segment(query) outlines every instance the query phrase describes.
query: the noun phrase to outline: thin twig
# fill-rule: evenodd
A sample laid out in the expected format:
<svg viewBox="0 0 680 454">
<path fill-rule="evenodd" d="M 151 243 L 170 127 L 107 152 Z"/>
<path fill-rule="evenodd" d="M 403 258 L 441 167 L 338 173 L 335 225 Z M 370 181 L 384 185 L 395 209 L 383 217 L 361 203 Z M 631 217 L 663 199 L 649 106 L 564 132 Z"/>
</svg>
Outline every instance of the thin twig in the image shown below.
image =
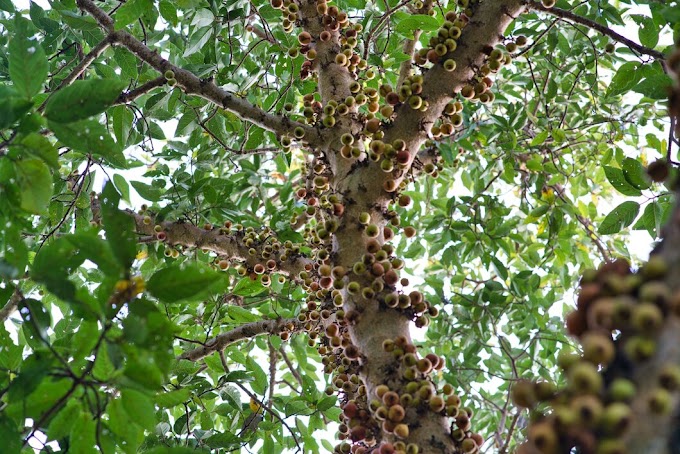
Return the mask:
<svg viewBox="0 0 680 454">
<path fill-rule="evenodd" d="M 216 351 L 222 351 L 228 346 L 241 340 L 248 339 L 264 334 L 278 334 L 286 330 L 289 324 L 293 324 L 295 330 L 301 329 L 303 324 L 296 318 L 287 319 L 265 320 L 244 324 L 234 329 L 219 335 L 207 342 L 202 346 L 193 350 L 188 351 L 178 356 L 177 359 L 182 360 L 197 361 L 211 354 Z"/>
<path fill-rule="evenodd" d="M 532 9 L 550 14 L 562 19 L 583 25 L 596 31 L 612 39 L 625 45 L 641 54 L 649 55 L 655 59 L 661 60 L 665 60 L 665 54 L 637 43 L 615 32 L 609 28 L 590 19 L 578 15 L 570 11 L 555 7 L 549 8 L 542 5 L 541 2 L 529 1 L 526 5 Z"/>
</svg>

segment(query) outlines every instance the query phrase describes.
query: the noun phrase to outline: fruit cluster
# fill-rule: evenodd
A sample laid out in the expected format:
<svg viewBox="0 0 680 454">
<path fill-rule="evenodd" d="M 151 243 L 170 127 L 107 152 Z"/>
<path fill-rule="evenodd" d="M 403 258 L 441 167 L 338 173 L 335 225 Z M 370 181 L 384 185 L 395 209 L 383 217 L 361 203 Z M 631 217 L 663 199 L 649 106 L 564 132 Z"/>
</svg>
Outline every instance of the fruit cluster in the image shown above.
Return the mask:
<svg viewBox="0 0 680 454">
<path fill-rule="evenodd" d="M 628 261 L 620 259 L 604 264 L 599 270 L 583 273 L 576 310 L 567 317 L 567 331 L 579 339 L 582 352 L 577 354 L 566 351 L 560 354 L 557 362 L 566 375 L 567 386 L 559 390 L 547 383 L 518 382 L 513 386 L 513 395 L 516 405 L 534 409 L 534 420 L 528 430 L 528 443 L 522 446 L 520 453 L 567 454 L 576 446 L 582 453 L 613 454 L 624 454 L 628 452 L 625 437 L 637 418 L 648 416 L 669 415 L 674 397 L 680 389 L 680 365 L 670 363 L 657 370 L 650 369 L 652 384 L 646 383 L 643 405 L 631 406 L 633 401 L 639 398 L 639 375 L 634 374 L 636 368 L 643 367 L 656 355 L 658 335 L 662 332 L 668 316 L 680 316 L 680 293 L 672 292 L 665 281 L 668 266 L 661 256 L 653 255 L 647 263 L 635 273 L 631 272 Z"/>
</svg>

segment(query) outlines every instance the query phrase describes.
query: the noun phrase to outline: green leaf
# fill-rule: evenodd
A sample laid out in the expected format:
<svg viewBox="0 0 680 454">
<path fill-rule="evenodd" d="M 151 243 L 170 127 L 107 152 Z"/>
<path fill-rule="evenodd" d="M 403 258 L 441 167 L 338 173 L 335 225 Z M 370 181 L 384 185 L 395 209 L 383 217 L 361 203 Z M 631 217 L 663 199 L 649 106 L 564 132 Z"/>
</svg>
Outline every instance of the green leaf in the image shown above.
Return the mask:
<svg viewBox="0 0 680 454">
<path fill-rule="evenodd" d="M 88 412 L 82 410 L 75 421 L 70 433 L 69 440 L 70 444 L 68 454 L 93 454 L 100 451 L 96 447 L 97 443 L 95 435 L 95 431 L 97 430 L 95 421 L 92 415 Z"/>
<path fill-rule="evenodd" d="M 27 31 L 24 26 L 19 26 L 20 16 L 17 16 L 15 23 L 20 31 L 13 36 L 9 43 L 9 74 L 12 81 L 17 89 L 25 98 L 30 99 L 41 91 L 44 82 L 48 75 L 48 61 L 44 51 L 36 36 L 29 36 Z M 26 21 L 22 17 L 21 21 Z"/>
<path fill-rule="evenodd" d="M 647 189 L 651 186 L 651 182 L 645 169 L 638 160 L 630 158 L 624 158 L 622 165 L 623 174 L 627 182 L 631 184 L 634 187 L 641 190 Z"/>
<path fill-rule="evenodd" d="M 204 27 L 194 31 L 191 36 L 184 52 L 182 56 L 187 57 L 199 52 L 203 51 L 206 45 L 213 35 L 214 27 Z"/>
<path fill-rule="evenodd" d="M 207 267 L 194 263 L 187 263 L 179 265 L 172 266 L 157 271 L 149 280 L 146 287 L 149 293 L 160 300 L 168 303 L 172 303 L 191 298 L 196 297 L 202 294 L 223 277 L 220 274 Z"/>
<path fill-rule="evenodd" d="M 22 437 L 14 420 L 11 419 L 3 413 L 0 413 L 0 440 L 2 440 L 2 449 L 5 454 L 20 454 L 22 447 Z"/>
<path fill-rule="evenodd" d="M 549 136 L 549 131 L 546 130 L 539 133 L 534 137 L 530 143 L 530 146 L 537 146 L 543 144 Z"/>
<path fill-rule="evenodd" d="M 159 3 L 159 11 L 162 17 L 169 22 L 174 26 L 176 26 L 178 22 L 177 10 L 176 6 L 172 4 L 172 2 L 165 0 L 161 0 Z"/>
<path fill-rule="evenodd" d="M 32 158 L 23 160 L 17 162 L 15 167 L 21 192 L 21 208 L 26 211 L 35 214 L 40 214 L 45 213 L 49 205 L 53 192 L 53 187 L 52 176 L 48 167 L 41 159 Z"/>
<path fill-rule="evenodd" d="M 0 0 L 0 10 L 6 11 L 12 13 L 16 12 L 15 11 L 14 4 L 13 6 L 12 0 Z"/>
<path fill-rule="evenodd" d="M 252 374 L 247 371 L 237 370 L 239 371 L 233 371 L 224 376 L 223 379 L 224 382 L 235 382 L 239 383 L 248 382 L 253 380 Z"/>
<path fill-rule="evenodd" d="M 124 270 L 128 270 L 136 258 L 137 250 L 137 240 L 134 232 L 135 228 L 134 221 L 132 217 L 122 212 L 118 207 L 120 196 L 111 182 L 108 182 L 103 191 L 100 199 L 101 205 L 102 219 L 107 240 L 113 252 L 114 257 L 116 258 Z"/>
<path fill-rule="evenodd" d="M 77 400 L 69 400 L 65 406 L 61 409 L 51 421 L 48 427 L 47 434 L 48 438 L 53 440 L 62 438 L 68 435 L 76 421 L 79 418 L 80 410 Z"/>
<path fill-rule="evenodd" d="M 267 289 L 261 283 L 259 279 L 254 280 L 249 277 L 242 277 L 234 287 L 232 291 L 233 295 L 244 296 L 254 296 L 260 294 Z"/>
<path fill-rule="evenodd" d="M 45 246 L 39 251 L 34 260 L 31 272 L 31 278 L 37 282 L 43 283 L 49 291 L 66 301 L 75 301 L 75 294 L 76 290 L 75 286 L 68 278 L 72 271 L 83 263 L 85 258 L 78 254 L 76 247 L 65 238 L 60 238 L 52 243 Z"/>
<path fill-rule="evenodd" d="M 113 182 L 116 188 L 121 195 L 124 200 L 129 203 L 130 201 L 130 192 L 128 183 L 126 179 L 122 175 L 118 174 L 113 174 Z"/>
<path fill-rule="evenodd" d="M 58 152 L 54 145 L 44 136 L 38 133 L 31 133 L 17 143 L 32 155 L 40 158 L 50 167 L 55 170 L 59 168 L 58 156 Z"/>
<path fill-rule="evenodd" d="M 54 93 L 49 99 L 45 107 L 44 114 L 51 122 L 60 123 L 71 123 L 88 118 L 103 112 L 117 99 L 125 85 L 122 81 L 106 79 L 90 79 L 88 80 L 78 80 Z"/>
<path fill-rule="evenodd" d="M 324 396 L 317 404 L 317 409 L 322 412 L 327 410 L 335 406 L 337 402 L 337 397 L 335 396 Z"/>
<path fill-rule="evenodd" d="M 214 449 L 221 448 L 231 448 L 235 445 L 239 445 L 242 443 L 242 439 L 234 434 L 232 433 L 227 432 L 223 433 L 219 433 L 215 434 L 204 440 L 207 445 Z"/>
<path fill-rule="evenodd" d="M 160 446 L 149 450 L 144 451 L 145 454 L 206 454 L 209 452 L 204 449 L 199 449 L 194 447 L 190 448 L 186 447 L 174 447 Z"/>
<path fill-rule="evenodd" d="M 79 152 L 101 158 L 108 164 L 116 168 L 127 168 L 126 159 L 120 148 L 113 140 L 107 129 L 96 120 L 91 119 L 69 124 L 49 122 L 49 127 L 62 144 Z"/>
<path fill-rule="evenodd" d="M 605 174 L 608 180 L 617 191 L 625 195 L 630 196 L 637 196 L 641 195 L 641 190 L 634 186 L 625 178 L 623 170 L 614 167 L 608 166 L 604 166 Z"/>
<path fill-rule="evenodd" d="M 640 80 L 642 76 L 642 72 L 638 70 L 641 64 L 634 62 L 628 62 L 621 65 L 621 66 L 613 77 L 606 94 L 607 97 L 621 94 L 633 88 Z"/>
<path fill-rule="evenodd" d="M 129 0 L 122 5 L 116 12 L 114 16 L 116 30 L 119 30 L 130 24 L 131 24 L 153 9 L 153 2 L 150 0 Z"/>
<path fill-rule="evenodd" d="M 263 395 L 267 388 L 267 377 L 264 371 L 260 365 L 255 361 L 252 356 L 248 356 L 246 361 L 246 365 L 249 370 L 253 372 L 254 380 L 251 384 L 253 391 L 257 394 Z"/>
<path fill-rule="evenodd" d="M 636 20 L 640 26 L 638 29 L 638 34 L 640 41 L 642 45 L 650 48 L 654 48 L 658 44 L 659 38 L 659 30 L 652 18 L 638 15 L 635 15 L 640 19 Z"/>
<path fill-rule="evenodd" d="M 137 424 L 141 427 L 148 430 L 153 430 L 157 422 L 155 414 L 155 409 L 150 397 L 143 393 L 132 389 L 123 389 L 121 392 L 121 398 L 123 406 L 131 421 Z"/>
<path fill-rule="evenodd" d="M 123 270 L 120 264 L 116 259 L 109 244 L 100 238 L 95 230 L 85 230 L 73 235 L 67 235 L 64 238 L 75 246 L 85 258 L 95 263 L 102 272 L 108 276 L 118 278 Z"/>
<path fill-rule="evenodd" d="M 48 338 L 48 331 L 51 325 L 51 319 L 50 314 L 41 302 L 31 298 L 27 298 L 20 303 L 20 313 L 24 321 L 23 328 L 26 334 L 28 342 L 33 348 L 39 348 Z"/>
<path fill-rule="evenodd" d="M 248 310 L 242 307 L 232 305 L 227 308 L 228 314 L 235 322 L 240 323 L 248 323 L 256 321 L 260 319 L 260 317 L 252 313 Z"/>
<path fill-rule="evenodd" d="M 129 452 L 137 453 L 135 448 L 140 444 L 143 439 L 143 431 L 139 426 L 131 423 L 131 419 L 128 415 L 124 407 L 121 399 L 115 399 L 110 401 L 106 408 L 109 418 L 109 426 L 113 432 L 127 442 L 128 445 L 132 445 Z"/>
<path fill-rule="evenodd" d="M 152 202 L 156 202 L 161 200 L 163 194 L 162 190 L 158 188 L 139 181 L 131 181 L 130 183 L 140 196 L 147 200 Z"/>
<path fill-rule="evenodd" d="M 25 115 L 33 105 L 33 103 L 23 97 L 12 87 L 4 86 L 0 85 L 0 99 L 3 99 L 0 103 L 0 130 L 7 128 L 12 125 Z"/>
<path fill-rule="evenodd" d="M 36 390 L 45 377 L 50 373 L 49 365 L 51 361 L 49 354 L 42 350 L 38 350 L 24 360 L 18 375 L 11 383 L 9 389 L 9 397 L 10 401 L 20 401 L 26 399 L 32 392 Z"/>
<path fill-rule="evenodd" d="M 185 388 L 166 392 L 162 392 L 156 395 L 154 399 L 157 405 L 162 408 L 170 408 L 180 404 L 190 399 L 192 393 L 190 389 Z"/>
<path fill-rule="evenodd" d="M 637 217 L 640 207 L 639 203 L 632 201 L 627 201 L 622 203 L 609 213 L 602 222 L 598 230 L 599 233 L 604 235 L 617 233 L 624 228 L 628 227 L 634 220 Z"/>
<path fill-rule="evenodd" d="M 657 100 L 663 100 L 667 99 L 670 87 L 672 86 L 672 80 L 667 74 L 654 74 L 639 82 L 632 90 L 649 98 Z"/>
<path fill-rule="evenodd" d="M 414 37 L 413 32 L 417 30 L 430 31 L 436 31 L 439 27 L 439 21 L 432 16 L 419 14 L 415 14 L 413 15 L 404 15 L 397 23 L 395 29 L 396 31 L 410 37 Z"/>
</svg>

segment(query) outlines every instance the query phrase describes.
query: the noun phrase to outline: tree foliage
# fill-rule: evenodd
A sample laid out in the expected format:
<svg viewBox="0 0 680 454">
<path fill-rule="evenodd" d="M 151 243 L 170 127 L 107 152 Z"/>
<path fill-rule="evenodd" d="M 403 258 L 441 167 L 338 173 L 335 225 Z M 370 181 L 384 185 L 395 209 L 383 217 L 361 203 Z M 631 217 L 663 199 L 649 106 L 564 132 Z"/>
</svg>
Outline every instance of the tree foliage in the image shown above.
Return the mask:
<svg viewBox="0 0 680 454">
<path fill-rule="evenodd" d="M 659 344 L 676 345 L 671 291 L 677 290 L 678 242 L 672 203 L 676 136 L 667 103 L 678 58 L 670 58 L 669 38 L 680 34 L 678 1 L 459 0 L 455 1 L 270 0 L 266 1 L 159 0 L 30 2 L 25 9 L 8 0 L 0 0 L 0 321 L 0 438 L 5 453 L 62 451 L 71 453 L 310 452 L 437 453 L 512 452 L 529 437 L 523 452 L 619 453 L 626 436 L 635 438 L 631 453 L 671 452 L 677 373 L 661 391 L 649 384 L 651 375 L 680 360 L 672 349 L 648 347 L 659 331 Z M 634 332 L 601 323 L 584 302 L 613 294 L 633 295 L 651 313 Z M 601 415 L 613 379 L 625 377 L 644 390 L 633 415 L 648 432 L 621 427 Z M 667 223 L 660 260 L 633 274 L 623 260 L 632 258 L 626 234 L 637 229 L 659 240 Z M 570 370 L 559 350 L 582 350 L 586 362 Z M 638 280 L 668 281 L 649 302 Z M 575 410 L 589 414 L 588 429 L 569 425 Z M 603 359 L 616 340 L 616 363 L 607 370 Z M 565 318 L 581 281 L 578 310 Z M 628 287 L 613 286 L 610 274 L 625 276 Z M 602 365 L 606 387 L 588 385 L 602 379 L 593 363 Z M 591 330 L 602 337 L 593 354 Z"/>
</svg>

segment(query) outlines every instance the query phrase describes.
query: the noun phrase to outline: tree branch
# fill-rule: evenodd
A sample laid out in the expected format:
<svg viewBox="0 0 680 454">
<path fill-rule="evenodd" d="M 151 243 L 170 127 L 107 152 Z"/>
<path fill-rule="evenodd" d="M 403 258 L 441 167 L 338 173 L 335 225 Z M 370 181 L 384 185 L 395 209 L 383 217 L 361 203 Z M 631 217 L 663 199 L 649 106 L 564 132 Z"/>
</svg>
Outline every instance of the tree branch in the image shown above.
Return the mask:
<svg viewBox="0 0 680 454">
<path fill-rule="evenodd" d="M 245 324 L 227 332 L 223 333 L 208 341 L 201 347 L 185 352 L 177 357 L 178 360 L 197 361 L 217 351 L 222 351 L 230 345 L 241 340 L 247 339 L 264 334 L 268 334 L 272 335 L 279 334 L 285 331 L 298 331 L 302 329 L 304 322 L 300 322 L 297 318 L 287 319 L 265 320 Z M 293 330 L 289 330 L 290 325 L 294 326 Z"/>
<path fill-rule="evenodd" d="M 594 21 L 578 15 L 570 11 L 555 7 L 547 8 L 537 1 L 531 1 L 526 4 L 531 9 L 547 13 L 555 16 L 561 19 L 583 25 L 596 31 L 610 38 L 627 46 L 638 53 L 648 55 L 659 60 L 665 60 L 665 55 L 660 52 L 641 45 L 615 32 L 609 28 Z"/>
<path fill-rule="evenodd" d="M 654 342 L 656 346 L 656 352 L 650 360 L 635 368 L 633 378 L 638 388 L 631 406 L 634 415 L 638 415 L 625 437 L 625 443 L 631 453 L 664 454 L 670 452 L 668 448 L 677 446 L 678 428 L 678 412 L 680 401 L 677 392 L 671 394 L 670 411 L 666 414 L 660 414 L 649 411 L 651 397 L 659 385 L 658 377 L 665 367 L 680 365 L 680 318 L 676 316 L 667 316 Z M 669 271 L 663 280 L 676 299 L 680 294 L 680 198 L 676 182 L 676 204 L 662 232 L 663 240 L 657 248 L 652 252 L 651 257 L 658 255 L 664 259 Z M 670 98 L 669 107 L 670 115 L 677 121 L 680 110 L 680 71 L 675 76 L 675 86 Z M 680 47 L 677 47 L 671 61 L 680 59 Z M 680 65 L 676 67 L 671 66 L 671 71 L 680 70 Z"/>
<path fill-rule="evenodd" d="M 248 121 L 279 135 L 294 136 L 293 131 L 300 126 L 305 132 L 305 141 L 312 144 L 320 142 L 320 134 L 316 129 L 304 124 L 292 120 L 287 117 L 271 114 L 244 99 L 226 91 L 216 85 L 212 81 L 202 80 L 189 71 L 178 67 L 166 60 L 157 52 L 148 47 L 129 33 L 123 30 L 114 31 L 114 20 L 91 0 L 77 0 L 78 7 L 92 15 L 102 28 L 109 33 L 110 39 L 115 43 L 125 47 L 138 58 L 151 66 L 162 74 L 172 71 L 179 87 L 187 93 L 201 97 L 235 114 L 244 121 Z"/>
<path fill-rule="evenodd" d="M 0 323 L 2 323 L 9 318 L 9 317 L 17 308 L 19 303 L 23 298 L 20 292 L 16 288 L 14 292 L 11 296 L 9 300 L 1 310 L 0 308 Z"/>
<path fill-rule="evenodd" d="M 405 79 L 410 76 L 412 65 L 413 58 L 415 50 L 415 46 L 418 41 L 421 34 L 422 34 L 422 30 L 414 30 L 414 39 L 407 39 L 404 43 L 403 48 L 403 52 L 411 58 L 402 62 L 400 66 L 398 81 L 396 86 L 400 87 Z"/>
<path fill-rule="evenodd" d="M 147 237 L 147 241 L 158 241 L 158 234 L 154 229 L 156 225 L 160 225 L 165 236 L 164 243 L 171 245 L 179 245 L 205 249 L 217 253 L 227 259 L 240 259 L 251 269 L 256 265 L 266 261 L 262 257 L 262 248 L 264 242 L 252 244 L 248 246 L 243 241 L 243 234 L 239 232 L 227 234 L 220 229 L 205 230 L 188 223 L 166 221 L 155 224 L 152 218 L 150 223 L 144 216 L 128 209 L 127 213 L 134 219 L 138 233 Z M 282 251 L 272 251 L 270 258 L 275 260 L 277 264 L 274 270 L 295 277 L 311 263 L 310 259 L 292 253 L 285 261 L 281 260 Z M 258 253 L 253 256 L 248 252 L 254 247 Z"/>
</svg>

